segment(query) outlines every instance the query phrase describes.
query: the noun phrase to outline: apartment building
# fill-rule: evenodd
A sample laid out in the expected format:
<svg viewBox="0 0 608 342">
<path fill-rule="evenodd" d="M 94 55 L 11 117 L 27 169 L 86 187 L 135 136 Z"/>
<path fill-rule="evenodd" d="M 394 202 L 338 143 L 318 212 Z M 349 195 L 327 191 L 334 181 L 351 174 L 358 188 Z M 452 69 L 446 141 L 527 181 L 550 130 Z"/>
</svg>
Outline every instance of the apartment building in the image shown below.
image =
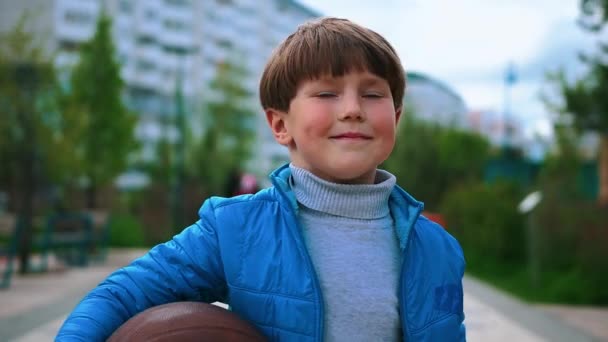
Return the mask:
<svg viewBox="0 0 608 342">
<path fill-rule="evenodd" d="M 93 35 L 98 16 L 103 9 L 113 20 L 113 35 L 122 77 L 126 85 L 125 99 L 129 107 L 140 114 L 137 135 L 143 143 L 142 158 L 154 159 L 154 145 L 164 135 L 175 138 L 178 133 L 174 130 L 163 129 L 161 122 L 175 113 L 174 96 L 178 83 L 193 113 L 206 96 L 213 96 L 207 85 L 214 78 L 217 64 L 229 58 L 237 58 L 249 75 L 242 81 L 252 95 L 250 104 L 257 109 L 258 81 L 265 62 L 275 46 L 305 20 L 319 16 L 316 12 L 293 0 L 22 0 L 0 2 L 0 32 L 10 29 L 25 10 L 31 15 L 30 28 L 42 37 L 48 50 L 56 54 L 55 62 L 58 68 L 75 64 L 78 57 L 78 47 Z M 277 147 L 267 129 L 260 111 L 260 132 L 255 166 L 261 175 L 286 158 L 286 151 Z"/>
</svg>

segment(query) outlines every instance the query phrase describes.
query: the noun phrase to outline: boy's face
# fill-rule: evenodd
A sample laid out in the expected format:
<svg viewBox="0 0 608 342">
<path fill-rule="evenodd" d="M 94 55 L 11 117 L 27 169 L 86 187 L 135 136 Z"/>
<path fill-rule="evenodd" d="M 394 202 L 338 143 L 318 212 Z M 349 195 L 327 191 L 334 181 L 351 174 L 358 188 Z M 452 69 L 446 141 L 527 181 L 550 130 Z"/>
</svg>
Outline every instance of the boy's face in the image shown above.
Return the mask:
<svg viewBox="0 0 608 342">
<path fill-rule="evenodd" d="M 402 109 L 395 109 L 390 88 L 386 80 L 367 72 L 352 72 L 340 77 L 328 77 L 302 82 L 290 104 L 288 113 L 271 109 L 266 110 L 267 117 L 276 139 L 279 143 L 288 147 L 292 163 L 296 166 L 306 169 L 321 178 L 332 182 L 343 183 L 374 183 L 376 167 L 389 156 L 395 144 L 396 126 Z"/>
</svg>

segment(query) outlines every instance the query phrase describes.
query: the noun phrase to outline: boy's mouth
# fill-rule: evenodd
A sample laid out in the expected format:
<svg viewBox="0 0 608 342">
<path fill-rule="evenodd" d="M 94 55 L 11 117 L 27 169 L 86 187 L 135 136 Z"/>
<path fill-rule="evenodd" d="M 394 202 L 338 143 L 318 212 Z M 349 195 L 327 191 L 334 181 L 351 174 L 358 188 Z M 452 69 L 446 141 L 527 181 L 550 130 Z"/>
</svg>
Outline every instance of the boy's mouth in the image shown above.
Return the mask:
<svg viewBox="0 0 608 342">
<path fill-rule="evenodd" d="M 336 135 L 332 136 L 329 138 L 336 139 L 363 139 L 365 140 L 372 139 L 372 137 L 368 135 L 362 133 L 356 132 L 346 132 Z"/>
</svg>

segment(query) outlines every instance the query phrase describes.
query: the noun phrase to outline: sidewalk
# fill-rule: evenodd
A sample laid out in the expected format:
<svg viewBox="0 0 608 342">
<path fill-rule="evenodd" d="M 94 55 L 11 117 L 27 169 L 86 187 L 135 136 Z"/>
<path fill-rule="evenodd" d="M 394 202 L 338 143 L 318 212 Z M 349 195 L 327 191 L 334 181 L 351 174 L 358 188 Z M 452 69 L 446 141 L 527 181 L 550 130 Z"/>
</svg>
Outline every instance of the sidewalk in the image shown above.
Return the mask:
<svg viewBox="0 0 608 342">
<path fill-rule="evenodd" d="M 608 309 L 597 310 L 559 306 L 530 306 L 472 278 L 466 277 L 464 281 L 467 341 L 511 341 L 526 342 L 549 341 L 608 341 Z M 144 250 L 112 250 L 104 264 L 26 277 L 14 276 L 11 288 L 0 292 L 0 341 L 52 341 L 66 316 L 88 290 L 92 288 L 114 270 L 144 253 Z"/>
<path fill-rule="evenodd" d="M 146 250 L 128 249 L 126 250 L 111 250 L 108 254 L 107 260 L 101 265 L 94 265 L 83 268 L 73 268 L 40 274 L 29 275 L 24 277 L 14 274 L 10 289 L 0 291 L 0 341 L 52 341 L 66 316 L 86 293 L 113 271 L 145 253 Z"/>
<path fill-rule="evenodd" d="M 516 341 L 520 342 L 555 341 L 573 342 L 577 341 L 608 341 L 608 308 L 593 310 L 591 314 L 584 310 L 586 317 L 592 324 L 586 323 L 580 324 L 582 310 L 574 307 L 561 306 L 561 314 L 557 315 L 553 306 L 532 306 L 471 277 L 465 277 L 463 284 L 465 293 L 464 298 L 465 321 L 467 328 L 467 341 Z"/>
</svg>

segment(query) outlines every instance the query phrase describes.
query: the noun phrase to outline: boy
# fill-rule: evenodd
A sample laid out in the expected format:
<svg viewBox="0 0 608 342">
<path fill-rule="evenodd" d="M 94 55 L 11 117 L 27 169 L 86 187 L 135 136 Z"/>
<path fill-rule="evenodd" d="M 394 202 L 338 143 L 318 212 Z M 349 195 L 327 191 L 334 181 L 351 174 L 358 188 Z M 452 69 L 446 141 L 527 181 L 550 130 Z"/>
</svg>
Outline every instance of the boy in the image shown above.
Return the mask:
<svg viewBox="0 0 608 342">
<path fill-rule="evenodd" d="M 83 299 L 59 331 L 58 340 L 77 338 L 88 341 L 105 339 L 126 320 L 149 307 L 169 302 L 189 300 L 227 302 L 235 313 L 254 324 L 272 341 L 459 341 L 465 339 L 461 278 L 464 270 L 464 259 L 458 243 L 439 226 L 420 215 L 423 205 L 397 186 L 394 175 L 377 168 L 389 155 L 394 145 L 405 85 L 405 75 L 398 56 L 386 40 L 376 33 L 344 19 L 324 18 L 303 24 L 277 48 L 267 64 L 260 83 L 260 97 L 270 127 L 277 142 L 288 148 L 291 162 L 275 171 L 270 176 L 274 186 L 252 195 L 206 200 L 199 212 L 200 220 L 166 243 L 156 246 L 146 255 L 114 273 Z"/>
</svg>

